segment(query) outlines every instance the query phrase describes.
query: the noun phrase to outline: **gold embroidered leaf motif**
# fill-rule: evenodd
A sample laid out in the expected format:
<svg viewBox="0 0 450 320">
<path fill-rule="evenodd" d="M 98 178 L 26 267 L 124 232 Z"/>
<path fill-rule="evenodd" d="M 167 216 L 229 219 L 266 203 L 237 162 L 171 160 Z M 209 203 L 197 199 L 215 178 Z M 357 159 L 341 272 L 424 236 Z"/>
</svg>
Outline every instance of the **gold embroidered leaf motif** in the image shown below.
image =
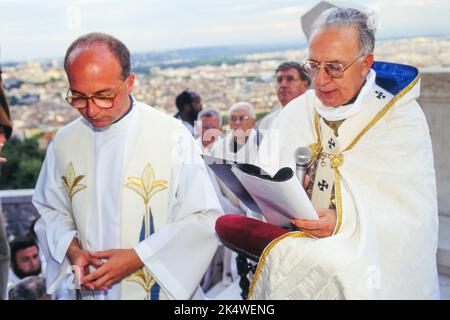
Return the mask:
<svg viewBox="0 0 450 320">
<path fill-rule="evenodd" d="M 74 179 L 73 186 L 74 186 L 78 185 L 81 180 L 86 176 L 84 175 L 80 175 L 78 176 Z"/>
<path fill-rule="evenodd" d="M 128 281 L 136 283 L 142 287 L 147 293 L 148 294 L 150 294 L 151 289 L 156 282 L 152 277 L 147 269 L 145 267 L 136 271 L 126 279 Z"/>
<path fill-rule="evenodd" d="M 72 189 L 72 197 L 78 192 L 86 188 L 86 186 L 81 184 L 77 184 L 79 185 L 74 185 Z"/>
<path fill-rule="evenodd" d="M 131 183 L 144 190 L 145 188 L 143 183 L 141 179 L 136 177 L 129 177 L 128 179 L 130 183 Z"/>
<path fill-rule="evenodd" d="M 68 190 L 70 189 L 67 179 L 65 176 L 60 177 L 62 178 L 64 186 L 65 189 Z"/>
<path fill-rule="evenodd" d="M 143 198 L 145 205 L 147 205 L 151 197 L 156 193 L 166 188 L 167 188 L 167 181 L 163 180 L 159 180 L 155 181 L 155 177 L 154 170 L 149 162 L 145 167 L 141 175 L 141 179 L 134 177 L 128 177 L 129 182 L 125 186 L 131 189 L 137 193 Z"/>
<path fill-rule="evenodd" d="M 126 186 L 137 193 L 143 198 L 144 202 L 147 202 L 147 197 L 145 193 L 144 188 L 134 183 L 127 183 Z"/>
<path fill-rule="evenodd" d="M 78 192 L 86 188 L 86 185 L 80 183 L 85 177 L 85 175 L 81 175 L 77 176 L 76 175 L 72 162 L 70 162 L 66 170 L 66 176 L 62 176 L 63 184 L 65 189 L 68 194 L 71 201 L 72 201 L 73 196 Z"/>
<path fill-rule="evenodd" d="M 144 185 L 145 191 L 148 195 L 151 191 L 151 189 L 153 185 L 153 183 L 155 179 L 154 171 L 150 163 L 148 164 L 147 164 L 143 171 L 142 176 L 142 181 Z"/>
<path fill-rule="evenodd" d="M 67 180 L 70 182 L 74 181 L 75 173 L 75 172 L 72 162 L 70 162 L 67 169 Z"/>
<path fill-rule="evenodd" d="M 153 196 L 156 193 L 166 188 L 167 188 L 167 181 L 163 180 L 156 180 L 151 189 L 151 191 L 149 195 L 149 198 Z"/>
</svg>

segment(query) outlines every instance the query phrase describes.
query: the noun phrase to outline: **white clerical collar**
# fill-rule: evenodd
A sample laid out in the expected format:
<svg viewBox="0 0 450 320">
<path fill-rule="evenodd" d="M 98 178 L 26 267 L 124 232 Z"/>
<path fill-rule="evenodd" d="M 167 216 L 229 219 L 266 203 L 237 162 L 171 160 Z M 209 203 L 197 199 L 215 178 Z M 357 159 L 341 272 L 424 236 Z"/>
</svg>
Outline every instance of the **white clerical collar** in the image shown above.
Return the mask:
<svg viewBox="0 0 450 320">
<path fill-rule="evenodd" d="M 366 77 L 366 81 L 359 93 L 354 103 L 337 107 L 330 107 L 323 105 L 321 101 L 316 97 L 314 104 L 315 109 L 320 116 L 329 121 L 337 121 L 346 119 L 355 115 L 360 112 L 365 98 L 375 84 L 376 72 L 371 68 Z"/>
<path fill-rule="evenodd" d="M 96 128 L 91 125 L 92 128 L 94 132 L 99 133 L 114 133 L 119 132 L 125 130 L 129 127 L 130 123 L 133 123 L 133 120 L 135 117 L 137 106 L 134 97 L 130 97 L 131 104 L 130 108 L 124 116 L 120 119 L 113 123 L 109 126 L 102 128 Z"/>
</svg>

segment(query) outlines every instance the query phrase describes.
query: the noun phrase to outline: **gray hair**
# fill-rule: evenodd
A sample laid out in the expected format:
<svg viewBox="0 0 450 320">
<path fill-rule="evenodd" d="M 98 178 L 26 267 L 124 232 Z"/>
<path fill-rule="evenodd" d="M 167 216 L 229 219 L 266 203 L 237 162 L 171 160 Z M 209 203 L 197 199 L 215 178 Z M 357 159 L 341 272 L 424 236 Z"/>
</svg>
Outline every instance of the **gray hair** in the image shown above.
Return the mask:
<svg viewBox="0 0 450 320">
<path fill-rule="evenodd" d="M 256 119 L 256 114 L 253 105 L 247 102 L 237 102 L 230 107 L 229 111 L 229 115 L 231 115 L 232 112 L 237 109 L 243 108 L 247 109 L 249 115 L 252 119 Z"/>
<path fill-rule="evenodd" d="M 67 73 L 68 60 L 71 54 L 75 49 L 82 48 L 88 48 L 93 45 L 97 44 L 101 44 L 106 46 L 109 50 L 118 60 L 120 64 L 121 68 L 121 76 L 122 80 L 125 80 L 131 72 L 131 65 L 130 52 L 123 42 L 112 36 L 104 33 L 92 32 L 79 37 L 70 45 L 66 52 L 64 60 L 64 68 Z"/>
<path fill-rule="evenodd" d="M 204 109 L 199 113 L 197 117 L 197 121 L 201 121 L 202 118 L 207 117 L 216 117 L 219 119 L 219 123 L 222 127 L 222 118 L 220 112 L 214 109 L 210 108 L 206 109 Z"/>
<path fill-rule="evenodd" d="M 373 15 L 370 16 L 357 9 L 351 8 L 330 8 L 322 13 L 315 21 L 312 27 L 312 34 L 319 29 L 323 29 L 331 27 L 339 28 L 344 27 L 354 27 L 359 32 L 360 42 L 360 54 L 367 54 L 374 51 L 375 45 L 375 24 Z"/>
</svg>

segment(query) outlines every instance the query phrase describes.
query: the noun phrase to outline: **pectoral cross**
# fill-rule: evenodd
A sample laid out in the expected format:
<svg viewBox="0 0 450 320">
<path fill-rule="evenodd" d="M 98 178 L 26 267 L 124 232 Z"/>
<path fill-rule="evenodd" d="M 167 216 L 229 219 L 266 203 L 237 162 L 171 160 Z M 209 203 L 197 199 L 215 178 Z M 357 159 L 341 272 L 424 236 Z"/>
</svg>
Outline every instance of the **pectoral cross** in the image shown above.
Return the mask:
<svg viewBox="0 0 450 320">
<path fill-rule="evenodd" d="M 379 91 L 375 91 L 376 95 L 377 93 L 377 98 L 380 99 L 385 99 L 386 97 L 383 92 Z"/>
<path fill-rule="evenodd" d="M 328 142 L 328 145 L 330 149 L 334 148 L 335 146 L 336 145 L 334 140 L 332 139 L 334 138 L 330 138 Z"/>
<path fill-rule="evenodd" d="M 324 189 L 328 189 L 329 185 L 328 184 L 325 180 L 322 180 L 322 181 L 318 183 L 318 188 L 319 186 L 320 191 L 324 191 Z"/>
</svg>

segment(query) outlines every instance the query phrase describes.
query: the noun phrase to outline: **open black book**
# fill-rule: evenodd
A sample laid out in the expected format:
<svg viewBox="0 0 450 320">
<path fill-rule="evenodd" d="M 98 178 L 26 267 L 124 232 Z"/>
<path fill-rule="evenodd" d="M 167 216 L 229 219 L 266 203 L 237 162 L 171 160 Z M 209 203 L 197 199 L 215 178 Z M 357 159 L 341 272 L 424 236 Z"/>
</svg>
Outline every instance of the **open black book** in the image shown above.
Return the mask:
<svg viewBox="0 0 450 320">
<path fill-rule="evenodd" d="M 312 220 L 318 220 L 317 214 L 305 191 L 296 176 L 294 171 L 289 167 L 285 167 L 278 170 L 276 174 L 270 175 L 261 168 L 255 165 L 235 162 L 206 155 L 203 155 L 204 160 L 215 174 L 233 193 L 246 207 L 255 212 L 264 215 L 267 221 L 275 225 L 281 226 L 289 224 L 292 218 L 296 218 Z"/>
</svg>

